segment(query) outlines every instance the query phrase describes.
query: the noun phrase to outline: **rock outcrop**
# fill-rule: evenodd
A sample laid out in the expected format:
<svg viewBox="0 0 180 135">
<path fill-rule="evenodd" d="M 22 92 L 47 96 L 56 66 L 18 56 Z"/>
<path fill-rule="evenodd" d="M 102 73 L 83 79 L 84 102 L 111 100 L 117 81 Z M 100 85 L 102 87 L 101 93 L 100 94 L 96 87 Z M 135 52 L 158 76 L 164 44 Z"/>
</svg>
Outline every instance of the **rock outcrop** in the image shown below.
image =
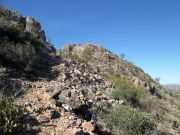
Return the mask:
<svg viewBox="0 0 180 135">
<path fill-rule="evenodd" d="M 52 43 L 47 42 L 46 40 L 46 36 L 44 30 L 41 29 L 41 24 L 36 20 L 32 17 L 28 16 L 29 17 L 25 17 L 18 13 L 19 12 L 13 11 L 8 9 L 0 8 L 0 21 L 5 22 L 5 21 L 9 23 L 8 25 L 16 25 L 20 27 L 25 30 L 29 31 L 33 31 L 42 44 L 46 46 L 47 44 L 47 46 L 51 46 L 52 48 L 51 52 L 55 53 L 55 51 L 53 50 L 55 50 L 51 44 Z"/>
</svg>

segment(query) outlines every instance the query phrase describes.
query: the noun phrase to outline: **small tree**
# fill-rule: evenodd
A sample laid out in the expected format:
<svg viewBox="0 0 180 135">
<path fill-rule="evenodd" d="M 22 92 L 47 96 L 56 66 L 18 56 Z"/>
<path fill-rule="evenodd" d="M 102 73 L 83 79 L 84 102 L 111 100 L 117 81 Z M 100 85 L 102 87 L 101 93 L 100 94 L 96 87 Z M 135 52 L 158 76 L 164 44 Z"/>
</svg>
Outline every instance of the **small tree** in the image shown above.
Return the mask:
<svg viewBox="0 0 180 135">
<path fill-rule="evenodd" d="M 160 80 L 162 80 L 158 77 L 159 78 L 155 78 L 154 81 L 158 83 L 160 83 Z"/>
<path fill-rule="evenodd" d="M 92 49 L 88 47 L 86 47 L 83 51 L 80 57 L 80 61 L 84 63 L 88 63 L 92 57 Z"/>
<path fill-rule="evenodd" d="M 119 54 L 119 58 L 124 59 L 125 58 L 125 54 L 124 53 L 120 53 L 122 54 Z"/>
</svg>

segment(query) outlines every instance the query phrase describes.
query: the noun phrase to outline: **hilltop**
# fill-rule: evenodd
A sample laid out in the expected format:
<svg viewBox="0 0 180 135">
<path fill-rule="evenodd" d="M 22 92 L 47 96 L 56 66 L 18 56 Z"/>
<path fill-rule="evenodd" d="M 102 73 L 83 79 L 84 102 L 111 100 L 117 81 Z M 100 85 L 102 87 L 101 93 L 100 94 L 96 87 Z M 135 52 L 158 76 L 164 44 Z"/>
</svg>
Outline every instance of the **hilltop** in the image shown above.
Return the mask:
<svg viewBox="0 0 180 135">
<path fill-rule="evenodd" d="M 20 107 L 24 113 L 17 113 L 12 114 L 13 111 L 6 110 L 9 106 L 1 108 L 10 115 L 4 115 L 3 111 L 0 111 L 0 116 L 4 125 L 0 125 L 0 134 L 21 134 L 58 135 L 109 135 L 114 134 L 118 135 L 122 134 L 143 135 L 176 135 L 180 134 L 180 95 L 167 90 L 153 79 L 139 67 L 126 60 L 122 57 L 116 55 L 99 45 L 89 44 L 82 45 L 78 44 L 68 44 L 58 52 L 46 39 L 45 33 L 41 28 L 40 23 L 31 17 L 24 17 L 19 13 L 5 9 L 1 9 L 0 12 L 0 73 L 0 87 L 4 95 L 1 100 L 8 96 L 13 96 L 14 100 L 12 104 Z M 14 125 L 22 124 L 17 118 L 22 118 L 25 128 L 20 128 Z M 18 122 L 14 124 L 9 124 L 4 117 L 13 122 Z"/>
</svg>

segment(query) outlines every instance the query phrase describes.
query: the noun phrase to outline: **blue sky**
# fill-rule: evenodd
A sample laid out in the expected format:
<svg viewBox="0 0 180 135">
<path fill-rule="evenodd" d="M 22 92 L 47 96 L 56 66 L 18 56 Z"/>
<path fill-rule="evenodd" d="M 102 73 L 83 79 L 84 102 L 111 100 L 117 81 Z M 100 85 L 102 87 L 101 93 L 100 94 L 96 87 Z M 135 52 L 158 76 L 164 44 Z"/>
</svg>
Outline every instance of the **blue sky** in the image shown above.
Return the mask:
<svg viewBox="0 0 180 135">
<path fill-rule="evenodd" d="M 116 54 L 124 53 L 126 55 L 126 59 L 143 68 L 145 72 L 150 74 L 153 78 L 160 77 L 162 84 L 169 83 L 180 83 L 180 31 L 180 0 L 0 0 L 0 2 L 9 8 L 17 11 L 26 16 L 33 16 L 42 23 L 42 27 L 46 32 L 47 38 L 53 42 L 56 48 L 62 48 L 64 44 L 71 43 L 93 43 L 101 45 L 109 49 Z"/>
</svg>

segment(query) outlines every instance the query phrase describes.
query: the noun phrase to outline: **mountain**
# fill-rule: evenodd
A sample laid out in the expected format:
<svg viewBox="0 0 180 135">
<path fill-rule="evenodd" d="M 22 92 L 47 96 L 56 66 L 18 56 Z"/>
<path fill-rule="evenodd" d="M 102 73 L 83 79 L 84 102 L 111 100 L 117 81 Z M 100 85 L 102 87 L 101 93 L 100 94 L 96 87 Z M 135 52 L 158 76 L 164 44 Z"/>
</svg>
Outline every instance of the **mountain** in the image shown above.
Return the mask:
<svg viewBox="0 0 180 135">
<path fill-rule="evenodd" d="M 121 57 L 119 57 L 101 46 L 90 44 L 81 45 L 79 44 L 69 44 L 57 52 L 52 45 L 46 41 L 45 33 L 41 28 L 40 23 L 31 17 L 24 17 L 19 13 L 5 9 L 1 9 L 0 12 L 0 66 L 0 88 L 4 95 L 0 99 L 0 115 L 3 124 L 0 123 L 0 134 L 17 134 L 62 135 L 109 135 L 114 134 L 118 135 L 123 134 L 152 135 L 176 135 L 180 134 L 179 126 L 180 122 L 180 95 L 166 89 L 154 80 L 146 73 L 142 69 Z M 6 101 L 12 95 L 14 99 L 12 104 Z M 13 105 L 20 107 L 21 111 L 14 111 Z M 22 111 L 23 113 L 17 113 Z"/>
<path fill-rule="evenodd" d="M 163 87 L 170 89 L 179 90 L 180 88 L 180 84 L 166 84 L 162 86 L 165 86 Z"/>
</svg>

